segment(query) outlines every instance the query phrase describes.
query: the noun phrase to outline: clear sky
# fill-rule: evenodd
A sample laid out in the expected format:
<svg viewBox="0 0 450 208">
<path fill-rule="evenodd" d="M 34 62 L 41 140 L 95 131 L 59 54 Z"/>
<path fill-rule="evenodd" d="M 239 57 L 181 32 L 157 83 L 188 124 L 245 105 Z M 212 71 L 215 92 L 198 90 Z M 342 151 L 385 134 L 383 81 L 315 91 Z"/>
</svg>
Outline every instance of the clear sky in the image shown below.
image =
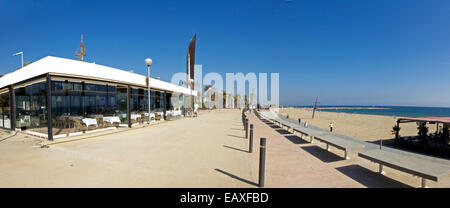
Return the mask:
<svg viewBox="0 0 450 208">
<path fill-rule="evenodd" d="M 302 1 L 298 0 L 250 1 L 131 1 L 72 1 L 64 0 L 10 1 L 0 0 L 0 73 L 8 73 L 20 66 L 20 58 L 11 55 L 23 49 L 25 62 L 34 61 L 49 55 L 74 59 L 74 54 L 80 43 L 80 33 L 84 34 L 87 56 L 87 61 L 140 73 L 146 75 L 144 60 L 147 56 L 153 59 L 152 76 L 158 76 L 169 82 L 173 73 L 185 71 L 186 48 L 193 34 L 197 33 L 197 46 L 196 63 L 203 65 L 203 72 L 231 72 L 280 72 L 280 103 L 284 105 L 312 105 L 316 95 L 324 105 L 398 105 L 450 107 L 450 0 L 318 0 Z"/>
</svg>

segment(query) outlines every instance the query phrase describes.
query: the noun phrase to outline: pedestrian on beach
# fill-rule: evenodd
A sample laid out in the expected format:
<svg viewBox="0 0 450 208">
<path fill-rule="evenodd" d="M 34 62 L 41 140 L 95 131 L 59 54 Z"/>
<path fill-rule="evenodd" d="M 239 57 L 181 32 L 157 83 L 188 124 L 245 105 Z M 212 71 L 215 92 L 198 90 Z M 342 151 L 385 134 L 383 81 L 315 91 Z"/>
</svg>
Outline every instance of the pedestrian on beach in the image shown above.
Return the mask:
<svg viewBox="0 0 450 208">
<path fill-rule="evenodd" d="M 198 117 L 198 107 L 199 107 L 197 103 L 195 103 L 194 108 L 194 117 Z"/>
<path fill-rule="evenodd" d="M 307 129 L 308 126 L 308 123 L 306 121 L 304 125 Z"/>
<path fill-rule="evenodd" d="M 298 121 L 300 125 L 301 123 L 301 118 L 298 118 Z"/>
<path fill-rule="evenodd" d="M 289 114 L 287 114 L 286 118 L 289 118 Z"/>
<path fill-rule="evenodd" d="M 333 123 L 331 121 L 329 125 L 330 129 L 330 132 L 334 131 L 333 130 Z"/>
</svg>

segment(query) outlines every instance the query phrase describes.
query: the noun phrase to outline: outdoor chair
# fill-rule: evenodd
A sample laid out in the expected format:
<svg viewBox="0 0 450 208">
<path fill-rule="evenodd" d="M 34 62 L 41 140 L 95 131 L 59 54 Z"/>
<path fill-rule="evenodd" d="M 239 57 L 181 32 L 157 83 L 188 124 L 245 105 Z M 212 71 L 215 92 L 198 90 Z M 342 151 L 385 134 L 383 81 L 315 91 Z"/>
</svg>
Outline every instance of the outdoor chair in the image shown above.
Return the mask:
<svg viewBox="0 0 450 208">
<path fill-rule="evenodd" d="M 62 118 L 60 116 L 56 116 L 55 123 L 55 127 L 58 127 L 56 128 L 60 127 L 64 127 L 64 121 L 60 119 Z"/>
<path fill-rule="evenodd" d="M 143 113 L 141 113 L 141 119 L 142 117 L 141 121 L 143 122 L 148 121 L 148 116 L 144 116 L 146 115 Z"/>
<path fill-rule="evenodd" d="M 71 121 L 69 117 L 65 117 L 64 122 L 64 127 L 65 129 L 67 125 L 68 127 L 66 128 L 70 128 L 71 126 Z"/>
<path fill-rule="evenodd" d="M 86 125 L 84 124 L 83 124 L 81 119 L 77 118 L 76 117 L 73 121 L 74 125 L 73 124 L 74 128 L 74 132 L 80 131 L 81 129 L 81 131 L 85 130 L 84 126 Z"/>
<path fill-rule="evenodd" d="M 104 124 L 103 117 L 97 117 L 96 119 L 97 123 L 97 127 L 99 128 L 103 128 L 104 126 Z"/>
</svg>

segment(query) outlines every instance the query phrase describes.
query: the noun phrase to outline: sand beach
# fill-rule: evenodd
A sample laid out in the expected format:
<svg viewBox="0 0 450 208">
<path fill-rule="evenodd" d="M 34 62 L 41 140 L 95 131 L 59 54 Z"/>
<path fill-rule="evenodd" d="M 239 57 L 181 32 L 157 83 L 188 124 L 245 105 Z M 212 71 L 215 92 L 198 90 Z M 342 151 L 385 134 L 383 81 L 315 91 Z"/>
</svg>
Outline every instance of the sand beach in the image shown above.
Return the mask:
<svg viewBox="0 0 450 208">
<path fill-rule="evenodd" d="M 328 129 L 331 121 L 333 124 L 333 130 L 334 132 L 347 135 L 367 141 L 376 141 L 382 139 L 392 139 L 395 135 L 392 134 L 392 128 L 396 123 L 396 122 L 399 117 L 390 116 L 370 115 L 359 114 L 341 113 L 332 112 L 316 111 L 314 120 L 312 117 L 312 108 L 298 108 L 288 107 L 286 108 L 280 108 L 279 113 L 284 116 L 289 115 L 289 118 L 296 119 L 301 118 L 301 122 L 305 122 L 323 129 Z M 416 123 L 401 123 L 400 136 L 416 136 L 418 131 Z M 429 132 L 436 132 L 436 125 L 427 125 L 429 128 Z"/>
</svg>

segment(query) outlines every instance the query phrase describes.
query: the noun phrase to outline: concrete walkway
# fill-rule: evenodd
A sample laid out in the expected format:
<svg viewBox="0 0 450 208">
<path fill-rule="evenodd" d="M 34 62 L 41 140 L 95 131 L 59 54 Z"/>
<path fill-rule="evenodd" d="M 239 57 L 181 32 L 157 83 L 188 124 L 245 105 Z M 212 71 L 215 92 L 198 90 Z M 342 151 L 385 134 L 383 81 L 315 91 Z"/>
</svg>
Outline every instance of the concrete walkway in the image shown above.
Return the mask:
<svg viewBox="0 0 450 208">
<path fill-rule="evenodd" d="M 250 181 L 256 178 L 250 167 L 250 160 L 247 153 L 239 150 L 245 147 L 244 132 L 240 123 L 240 110 L 218 110 L 213 112 L 202 112 L 198 118 L 187 118 L 173 121 L 169 121 L 153 126 L 106 134 L 85 139 L 50 145 L 50 148 L 40 148 L 41 141 L 33 138 L 20 135 L 8 139 L 0 143 L 0 187 L 255 187 L 244 180 L 235 180 L 233 176 L 238 176 Z"/>
<path fill-rule="evenodd" d="M 257 161 L 259 157 L 259 137 L 266 137 L 267 141 L 266 183 L 266 187 L 332 187 L 336 188 L 347 187 L 364 187 L 363 185 L 348 177 L 301 148 L 299 144 L 304 143 L 300 138 L 289 133 L 279 128 L 273 128 L 260 120 L 252 113 L 249 117 L 249 122 L 254 124 L 255 131 L 254 138 L 254 147 L 256 147 L 256 151 L 252 157 L 254 157 L 253 161 Z"/>
<path fill-rule="evenodd" d="M 385 167 L 386 175 L 378 175 L 378 164 L 359 158 L 356 154 L 350 155 L 350 160 L 343 160 L 343 151 L 332 148 L 327 152 L 323 143 L 318 142 L 311 144 L 305 141 L 298 136 L 268 122 L 263 122 L 253 114 L 249 116 L 251 121 L 255 126 L 255 140 L 254 145 L 259 146 L 259 137 L 267 137 L 267 156 L 268 176 L 272 181 L 265 187 L 365 187 L 374 188 L 385 187 L 392 188 L 399 187 L 403 188 L 408 187 L 420 187 L 420 179 L 411 175 L 392 169 Z M 444 180 L 437 183 L 429 180 L 430 187 L 449 187 L 450 180 Z"/>
<path fill-rule="evenodd" d="M 20 134 L 14 136 L 7 133 L 0 133 L 0 187 L 258 187 L 259 137 L 267 137 L 266 187 L 410 187 L 396 180 L 405 181 L 409 184 L 419 183 L 418 179 L 386 169 L 389 177 L 381 176 L 375 173 L 377 166 L 354 156 L 349 160 L 342 160 L 338 151 L 327 152 L 317 145 L 306 143 L 298 137 L 279 128 L 270 126 L 260 120 L 255 115 L 250 115 L 250 122 L 255 125 L 254 144 L 254 153 L 248 153 L 248 139 L 244 138 L 245 134 L 241 120 L 241 110 L 228 110 L 222 109 L 209 112 L 201 111 L 199 118 L 188 118 L 165 122 L 148 127 L 128 129 L 78 137 L 71 141 L 49 144 L 49 148 L 41 148 L 41 144 L 47 142 Z M 445 187 L 449 184 L 441 184 Z"/>
</svg>

